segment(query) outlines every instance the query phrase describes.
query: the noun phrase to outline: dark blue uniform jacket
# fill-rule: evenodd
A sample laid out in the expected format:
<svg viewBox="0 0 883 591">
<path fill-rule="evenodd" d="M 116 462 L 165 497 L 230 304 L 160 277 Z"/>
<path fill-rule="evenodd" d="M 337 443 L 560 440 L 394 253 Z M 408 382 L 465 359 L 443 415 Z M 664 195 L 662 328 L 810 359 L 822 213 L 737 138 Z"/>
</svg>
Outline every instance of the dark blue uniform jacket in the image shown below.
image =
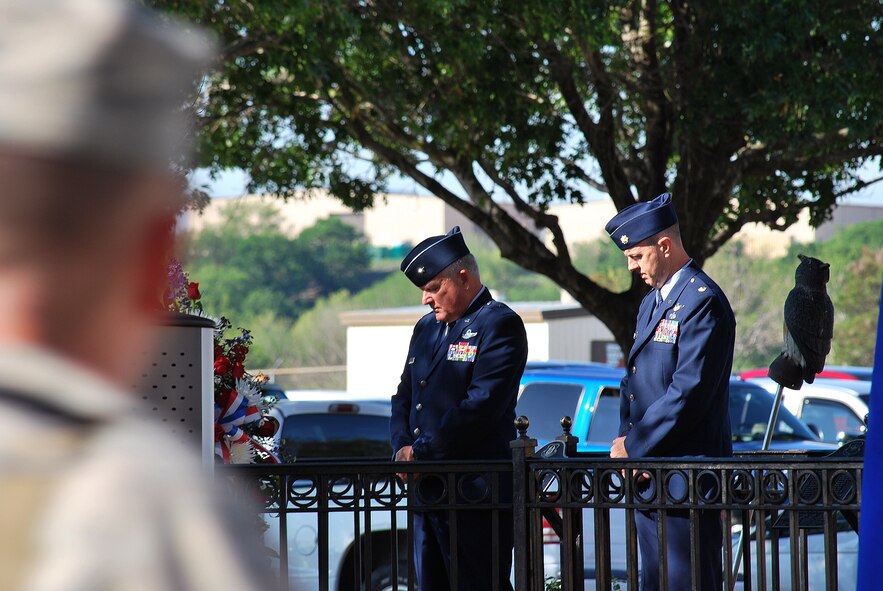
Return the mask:
<svg viewBox="0 0 883 591">
<path fill-rule="evenodd" d="M 436 347 L 441 325 L 430 312 L 416 324 L 410 344 L 408 356 L 396 394 L 392 398 L 391 441 L 394 451 L 411 444 L 415 458 L 421 460 L 510 458 L 509 442 L 515 438 L 514 423 L 516 398 L 527 355 L 527 344 L 524 326 L 519 316 L 504 304 L 493 300 L 488 290 L 484 288 L 465 314 L 449 328 L 447 337 Z"/>
<path fill-rule="evenodd" d="M 735 333 L 735 317 L 722 290 L 691 260 L 664 302 L 650 316 L 654 305 L 655 289 L 640 304 L 635 339 L 627 360 L 627 374 L 621 385 L 620 435 L 627 435 L 625 446 L 629 457 L 654 457 L 693 456 L 725 457 L 733 454 L 728 409 L 728 384 L 731 371 Z"/>
</svg>

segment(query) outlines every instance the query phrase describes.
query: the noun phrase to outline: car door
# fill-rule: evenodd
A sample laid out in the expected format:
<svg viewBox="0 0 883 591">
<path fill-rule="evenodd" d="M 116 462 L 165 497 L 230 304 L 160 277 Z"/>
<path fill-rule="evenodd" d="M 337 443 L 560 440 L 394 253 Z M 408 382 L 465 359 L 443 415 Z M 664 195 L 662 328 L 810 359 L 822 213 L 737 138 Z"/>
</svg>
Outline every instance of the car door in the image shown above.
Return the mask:
<svg viewBox="0 0 883 591">
<path fill-rule="evenodd" d="M 807 396 L 803 401 L 800 411 L 800 417 L 806 424 L 814 426 L 819 433 L 822 441 L 830 443 L 840 443 L 849 437 L 861 434 L 865 428 L 863 420 L 851 409 L 846 405 L 837 401 L 812 397 Z"/>
</svg>

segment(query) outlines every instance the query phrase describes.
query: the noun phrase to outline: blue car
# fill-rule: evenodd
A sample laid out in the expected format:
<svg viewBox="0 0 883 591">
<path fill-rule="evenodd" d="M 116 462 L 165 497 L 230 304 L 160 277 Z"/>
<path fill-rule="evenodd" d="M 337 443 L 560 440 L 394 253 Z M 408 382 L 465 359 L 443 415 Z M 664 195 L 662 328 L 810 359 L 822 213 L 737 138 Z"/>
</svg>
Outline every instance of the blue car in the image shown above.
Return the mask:
<svg viewBox="0 0 883 591">
<path fill-rule="evenodd" d="M 525 367 L 515 414 L 527 416 L 530 422 L 529 435 L 543 444 L 555 439 L 563 432 L 559 421 L 565 415 L 573 418 L 571 433 L 579 439 L 577 452 L 609 452 L 611 442 L 619 433 L 619 392 L 624 370 L 594 363 L 564 362 L 531 362 Z M 730 382 L 729 408 L 734 452 L 760 451 L 774 399 L 773 395 L 759 385 L 734 377 Z M 770 449 L 777 451 L 786 450 L 833 451 L 837 446 L 822 443 L 817 435 L 783 406 L 780 410 Z"/>
<path fill-rule="evenodd" d="M 527 416 L 530 422 L 528 434 L 543 446 L 563 433 L 559 420 L 566 415 L 573 418 L 571 434 L 579 438 L 577 452 L 609 453 L 611 441 L 618 435 L 620 383 L 625 370 L 592 363 L 562 362 L 528 363 L 523 375 L 516 413 Z M 759 385 L 734 377 L 730 382 L 729 408 L 734 450 L 739 453 L 760 451 L 775 396 Z M 770 449 L 774 451 L 796 450 L 830 454 L 838 446 L 821 442 L 818 436 L 783 406 L 779 412 Z M 625 534 L 625 512 L 619 508 L 610 512 L 610 549 L 612 574 L 621 589 L 625 588 L 627 548 Z M 857 535 L 849 530 L 837 533 L 840 589 L 855 589 Z M 544 576 L 560 578 L 560 553 L 558 536 L 544 520 Z M 824 573 L 818 567 L 824 564 L 824 550 L 821 535 L 808 536 L 808 552 L 819 559 L 810 560 L 810 589 L 822 588 Z M 594 589 L 594 575 L 595 544 L 593 536 L 586 536 L 583 545 L 583 557 L 585 569 L 585 590 Z M 594 512 L 583 511 L 583 532 L 594 532 Z M 780 543 L 779 557 L 783 564 L 788 564 L 790 548 L 786 539 Z M 793 588 L 786 576 L 781 585 L 782 591 L 789 591 Z M 756 549 L 752 546 L 753 573 L 757 570 Z M 767 548 L 767 571 L 771 569 L 769 542 Z M 734 550 L 739 536 L 735 533 L 733 538 Z"/>
</svg>

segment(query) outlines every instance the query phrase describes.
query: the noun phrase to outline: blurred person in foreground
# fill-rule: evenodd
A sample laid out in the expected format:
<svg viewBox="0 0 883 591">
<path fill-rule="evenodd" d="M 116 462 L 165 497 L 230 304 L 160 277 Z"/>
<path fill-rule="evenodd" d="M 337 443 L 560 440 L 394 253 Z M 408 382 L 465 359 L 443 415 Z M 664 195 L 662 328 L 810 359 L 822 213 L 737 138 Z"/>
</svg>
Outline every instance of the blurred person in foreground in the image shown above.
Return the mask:
<svg viewBox="0 0 883 591">
<path fill-rule="evenodd" d="M 209 43 L 182 27 L 122 0 L 0 0 L 0 315 L 0 587 L 3 591 L 244 589 L 259 588 L 219 514 L 195 451 L 178 446 L 161 430 L 131 415 L 131 386 L 139 372 L 140 353 L 150 347 L 153 316 L 164 284 L 166 262 L 173 243 L 172 225 L 183 191 L 168 169 L 171 158 L 186 151 L 184 105 L 210 55 Z"/>
<path fill-rule="evenodd" d="M 430 237 L 418 244 L 403 260 L 400 270 L 422 291 L 422 303 L 431 309 L 415 326 L 400 384 L 392 398 L 391 441 L 396 461 L 433 460 L 491 460 L 511 458 L 509 444 L 516 436 L 514 425 L 516 398 L 528 351 L 524 325 L 520 317 L 506 305 L 496 301 L 482 283 L 477 262 L 468 249 L 458 226 L 446 235 Z M 410 490 L 415 506 L 432 505 L 434 500 L 443 504 L 474 505 L 459 514 L 453 548 L 448 510 L 421 510 L 414 512 L 414 537 L 416 574 L 420 591 L 448 591 L 454 582 L 451 556 L 457 554 L 456 584 L 459 591 L 509 590 L 513 542 L 512 512 L 500 511 L 496 528 L 491 510 L 476 510 L 475 504 L 490 502 L 491 487 L 486 474 L 460 474 L 454 491 L 446 491 L 436 476 L 417 477 Z M 502 503 L 511 499 L 511 478 L 503 478 L 497 488 Z"/>
<path fill-rule="evenodd" d="M 622 210 L 605 225 L 608 233 L 627 258 L 629 271 L 637 272 L 652 289 L 641 302 L 636 323 L 635 340 L 627 359 L 627 371 L 620 392 L 621 421 L 619 435 L 612 443 L 611 458 L 688 457 L 725 457 L 733 454 L 728 409 L 729 378 L 732 366 L 736 321 L 728 300 L 719 286 L 706 275 L 687 253 L 682 242 L 677 217 L 669 192 L 650 201 L 637 203 Z M 686 510 L 667 511 L 667 569 L 669 589 L 720 589 L 723 569 L 721 554 L 723 533 L 719 510 L 698 511 L 697 526 L 700 544 L 694 549 L 700 570 L 700 582 L 692 581 L 690 516 Z M 659 589 L 659 558 L 658 511 L 636 511 L 635 518 L 642 561 L 641 591 Z M 674 474 L 664 480 L 668 496 L 657 490 L 661 498 L 688 498 L 685 477 Z M 658 487 L 660 483 L 646 481 L 639 473 L 636 484 L 643 499 L 654 498 L 650 487 Z"/>
</svg>

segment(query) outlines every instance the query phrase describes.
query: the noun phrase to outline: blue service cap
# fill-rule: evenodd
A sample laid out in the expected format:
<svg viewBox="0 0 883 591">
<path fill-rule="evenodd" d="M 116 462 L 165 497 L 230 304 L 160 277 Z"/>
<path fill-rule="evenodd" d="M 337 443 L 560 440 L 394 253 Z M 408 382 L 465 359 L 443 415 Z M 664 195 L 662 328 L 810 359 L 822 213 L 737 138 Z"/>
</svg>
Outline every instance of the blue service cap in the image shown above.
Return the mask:
<svg viewBox="0 0 883 591">
<path fill-rule="evenodd" d="M 616 244 L 623 251 L 636 245 L 642 241 L 678 223 L 678 219 L 671 198 L 671 194 L 666 192 L 650 201 L 636 203 L 624 209 L 618 213 L 606 224 L 605 229 Z"/>
<path fill-rule="evenodd" d="M 400 268 L 412 283 L 419 287 L 423 286 L 447 267 L 470 252 L 460 231 L 459 226 L 455 226 L 448 234 L 427 238 L 414 247 L 402 261 Z"/>
</svg>

